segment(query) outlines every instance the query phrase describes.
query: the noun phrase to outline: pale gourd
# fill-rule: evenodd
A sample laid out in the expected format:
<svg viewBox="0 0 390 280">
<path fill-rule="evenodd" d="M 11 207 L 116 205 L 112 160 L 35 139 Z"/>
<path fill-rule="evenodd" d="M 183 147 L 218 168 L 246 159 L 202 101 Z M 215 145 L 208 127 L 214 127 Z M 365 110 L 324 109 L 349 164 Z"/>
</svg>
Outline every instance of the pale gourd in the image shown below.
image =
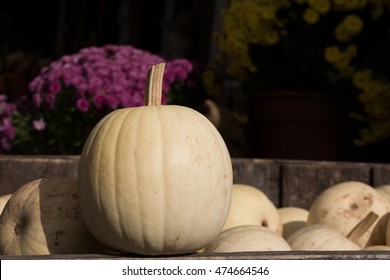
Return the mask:
<svg viewBox="0 0 390 280">
<path fill-rule="evenodd" d="M 185 106 L 171 105 L 161 105 L 161 92 L 164 64 L 159 64 L 150 69 L 147 88 L 145 94 L 145 106 L 115 110 L 104 118 L 94 127 L 85 143 L 79 163 L 78 173 L 82 214 L 89 229 L 97 239 L 108 246 L 122 251 L 145 255 L 168 255 L 194 252 L 202 248 L 219 234 L 226 220 L 231 202 L 233 178 L 232 163 L 226 144 L 214 125 L 200 113 Z"/>
<path fill-rule="evenodd" d="M 310 225 L 306 225 L 298 229 L 290 234 L 286 239 L 286 240 L 293 250 L 316 251 L 342 251 L 357 250 L 361 250 L 361 247 L 357 244 L 349 239 L 338 231 L 324 224 L 314 224 Z"/>
<path fill-rule="evenodd" d="M 332 186 L 326 189 L 315 198 L 309 210 L 309 214 L 307 224 L 325 224 L 337 230 L 346 236 L 368 213 L 372 211 L 380 217 L 377 220 L 356 242 L 362 247 L 373 245 L 380 245 L 385 243 L 385 216 L 390 210 L 388 205 L 384 198 L 371 186 L 361 182 L 351 181 L 347 181 Z"/>
<path fill-rule="evenodd" d="M 221 232 L 219 236 L 204 248 L 203 252 L 237 252 L 260 251 L 291 251 L 291 248 L 285 239 L 281 236 L 268 228 L 258 225 L 243 225 L 229 228 Z"/>
<path fill-rule="evenodd" d="M 12 195 L 13 194 L 8 194 L 0 196 L 0 214 L 1 214 L 5 206 L 9 199 Z"/>
<path fill-rule="evenodd" d="M 309 212 L 308 210 L 300 207 L 288 206 L 284 206 L 286 207 L 281 207 L 277 209 L 283 225 L 283 237 L 286 238 L 293 232 L 302 227 L 306 225 L 306 223 Z"/>
<path fill-rule="evenodd" d="M 106 253 L 110 251 L 92 236 L 85 225 L 80 212 L 80 206 L 77 191 L 77 180 L 70 178 L 47 178 L 32 181 L 22 186 L 11 196 L 0 217 L 0 253 L 3 255 L 33 255 L 68 254 Z"/>
<path fill-rule="evenodd" d="M 223 230 L 240 225 L 260 225 L 268 228 L 282 236 L 283 225 L 276 207 L 264 192 L 254 186 L 243 184 L 234 184 L 233 186 L 232 201 L 228 217 L 224 226 Z"/>
<path fill-rule="evenodd" d="M 390 205 L 390 185 L 386 184 L 388 185 L 382 185 L 375 187 L 375 190 L 381 195 L 385 198 L 389 205 Z"/>
<path fill-rule="evenodd" d="M 389 204 L 390 205 L 390 185 L 386 184 L 388 185 L 382 185 L 375 188 L 375 189 L 378 193 L 384 197 Z M 389 213 L 384 217 L 387 217 L 386 230 L 385 244 L 381 246 L 385 246 L 390 247 L 390 213 Z M 390 208 L 390 206 L 388 207 Z M 379 244 L 378 246 L 380 246 Z"/>
</svg>

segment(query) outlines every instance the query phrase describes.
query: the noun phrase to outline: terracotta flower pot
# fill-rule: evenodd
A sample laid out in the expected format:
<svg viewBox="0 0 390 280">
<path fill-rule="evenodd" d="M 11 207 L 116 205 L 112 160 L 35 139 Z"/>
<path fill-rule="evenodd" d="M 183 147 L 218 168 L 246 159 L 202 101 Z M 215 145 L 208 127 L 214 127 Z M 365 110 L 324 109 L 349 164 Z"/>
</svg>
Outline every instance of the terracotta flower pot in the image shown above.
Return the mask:
<svg viewBox="0 0 390 280">
<path fill-rule="evenodd" d="M 277 91 L 275 92 L 267 92 L 257 95 L 253 103 L 252 119 L 255 153 L 257 157 L 268 158 L 300 159 L 315 160 L 344 160 L 347 156 L 348 144 L 347 115 L 333 95 L 309 92 L 291 91 Z"/>
</svg>

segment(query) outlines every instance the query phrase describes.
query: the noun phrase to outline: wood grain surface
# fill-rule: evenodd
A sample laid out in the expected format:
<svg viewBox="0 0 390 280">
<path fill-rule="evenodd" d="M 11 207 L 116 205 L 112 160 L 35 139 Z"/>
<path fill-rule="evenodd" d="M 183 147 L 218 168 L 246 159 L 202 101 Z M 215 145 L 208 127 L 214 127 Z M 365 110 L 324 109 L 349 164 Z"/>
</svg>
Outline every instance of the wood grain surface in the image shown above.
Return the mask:
<svg viewBox="0 0 390 280">
<path fill-rule="evenodd" d="M 46 177 L 71 177 L 76 178 L 77 174 L 78 162 L 79 156 L 0 156 L 0 195 L 12 193 L 25 184 L 33 180 Z"/>
<path fill-rule="evenodd" d="M 296 206 L 308 208 L 316 196 L 330 186 L 348 180 L 354 180 L 364 182 L 373 186 L 377 186 L 390 183 L 390 164 L 338 162 L 275 160 L 232 158 L 234 183 L 248 184 L 260 189 L 265 192 L 277 207 L 286 206 Z M 227 259 L 266 260 L 270 259 L 279 260 L 324 259 L 330 260 L 337 259 L 356 260 L 365 259 L 374 260 L 381 259 L 390 260 L 390 251 L 289 251 L 287 252 L 254 252 L 232 253 L 198 253 L 176 256 L 148 257 L 133 254 L 115 255 L 54 255 L 32 256 L 0 256 L 3 260 L 12 259 L 20 260 L 29 259 L 112 259 L 198 259 L 223 260 Z M 78 156 L 0 156 L 0 195 L 12 193 L 25 183 L 42 177 L 70 177 L 77 178 Z"/>
<path fill-rule="evenodd" d="M 49 255 L 23 256 L 0 256 L 0 259 L 9 260 L 52 260 L 56 259 L 97 260 L 179 260 L 390 260 L 390 251 L 265 251 L 261 252 L 246 252 L 224 253 L 196 253 L 183 255 L 165 256 L 144 256 L 132 254 L 116 255 L 107 255 L 87 254 L 83 255 L 79 254 Z"/>
<path fill-rule="evenodd" d="M 248 184 L 260 189 L 266 194 L 277 207 L 286 206 L 294 206 L 308 208 L 316 196 L 328 187 L 341 182 L 353 180 L 363 182 L 375 186 L 390 184 L 390 164 L 345 162 L 310 161 L 292 160 L 271 160 L 247 158 L 232 158 L 234 183 Z M 0 156 L 0 195 L 12 193 L 27 182 L 44 177 L 70 177 L 77 178 L 77 172 L 79 156 Z"/>
</svg>

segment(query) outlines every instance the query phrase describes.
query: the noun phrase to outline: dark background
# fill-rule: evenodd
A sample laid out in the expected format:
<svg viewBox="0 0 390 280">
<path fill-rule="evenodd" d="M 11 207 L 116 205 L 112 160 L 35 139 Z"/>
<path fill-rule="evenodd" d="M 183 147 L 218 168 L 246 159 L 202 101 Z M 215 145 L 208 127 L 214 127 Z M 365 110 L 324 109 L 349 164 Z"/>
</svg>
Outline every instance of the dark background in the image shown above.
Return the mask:
<svg viewBox="0 0 390 280">
<path fill-rule="evenodd" d="M 28 81 L 35 77 L 43 65 L 65 54 L 71 54 L 84 47 L 111 44 L 129 44 L 137 48 L 149 51 L 169 59 L 179 57 L 184 57 L 204 64 L 208 63 L 213 52 L 212 33 L 218 26 L 218 14 L 221 8 L 229 2 L 228 0 L 80 0 L 15 0 L 11 1 L 1 0 L 0 8 L 0 91 L 5 89 L 12 99 L 13 95 L 26 94 Z M 390 162 L 390 148 L 389 141 L 367 147 L 359 148 L 350 145 L 347 161 Z M 245 156 L 252 157 L 257 155 L 245 154 Z"/>
<path fill-rule="evenodd" d="M 36 0 L 18 0 L 8 1 L 2 0 L 0 4 L 0 26 L 1 50 L 3 55 L 10 51 L 21 50 L 37 53 L 46 56 L 56 56 L 77 51 L 81 48 L 92 45 L 101 45 L 109 43 L 131 44 L 136 47 L 166 56 L 184 55 L 191 58 L 206 62 L 208 57 L 215 1 L 203 0 L 170 1 L 130 0 Z M 174 36 L 181 36 L 181 40 L 188 41 L 186 50 L 179 52 L 172 53 L 172 49 L 179 48 L 171 45 Z"/>
</svg>

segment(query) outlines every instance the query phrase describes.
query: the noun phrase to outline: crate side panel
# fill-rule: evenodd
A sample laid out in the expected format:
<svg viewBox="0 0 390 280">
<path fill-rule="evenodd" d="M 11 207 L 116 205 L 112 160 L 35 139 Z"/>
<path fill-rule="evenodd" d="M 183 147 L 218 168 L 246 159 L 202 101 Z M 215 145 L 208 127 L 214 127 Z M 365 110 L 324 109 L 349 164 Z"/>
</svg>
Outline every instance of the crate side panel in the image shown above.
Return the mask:
<svg viewBox="0 0 390 280">
<path fill-rule="evenodd" d="M 369 184 L 371 180 L 371 168 L 368 164 L 350 163 L 326 162 L 283 162 L 281 166 L 281 186 L 281 200 L 283 206 L 294 206 L 309 209 L 311 204 L 318 195 L 326 189 L 336 184 L 347 181 L 359 181 Z"/>
<path fill-rule="evenodd" d="M 8 194 L 14 192 L 23 185 L 33 180 L 45 177 L 68 177 L 77 178 L 77 172 L 79 156 L 6 156 L 2 156 L 0 159 L 0 195 Z"/>
<path fill-rule="evenodd" d="M 372 178 L 371 185 L 375 187 L 377 187 L 383 185 L 389 185 L 390 183 L 390 164 L 373 164 L 372 167 Z"/>
<path fill-rule="evenodd" d="M 280 165 L 270 160 L 248 159 L 233 159 L 233 179 L 234 183 L 239 184 L 245 184 L 253 186 L 259 189 L 264 192 L 273 203 L 278 207 L 280 206 Z"/>
</svg>

